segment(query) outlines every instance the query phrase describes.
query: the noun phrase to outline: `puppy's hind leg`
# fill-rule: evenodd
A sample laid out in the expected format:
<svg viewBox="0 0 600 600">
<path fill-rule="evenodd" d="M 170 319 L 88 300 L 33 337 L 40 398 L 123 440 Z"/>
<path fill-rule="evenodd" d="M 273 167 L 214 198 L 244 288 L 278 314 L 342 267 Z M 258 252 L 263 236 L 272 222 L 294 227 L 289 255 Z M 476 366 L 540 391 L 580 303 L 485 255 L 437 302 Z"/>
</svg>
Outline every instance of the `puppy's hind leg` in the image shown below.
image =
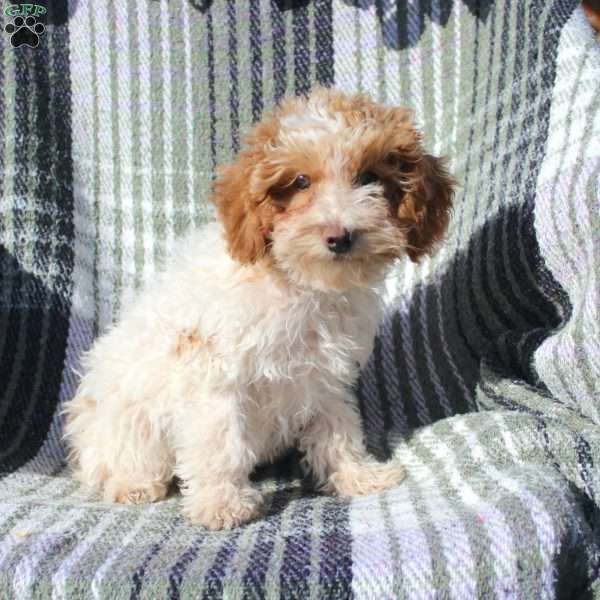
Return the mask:
<svg viewBox="0 0 600 600">
<path fill-rule="evenodd" d="M 136 504 L 159 501 L 165 498 L 173 475 L 173 458 L 163 433 L 154 426 L 143 411 L 133 408 L 120 412 L 107 410 L 107 402 L 102 405 L 95 406 L 93 411 L 71 410 L 67 412 L 67 439 L 71 449 L 76 477 L 86 484 L 102 490 L 105 501 L 127 504 Z"/>
<path fill-rule="evenodd" d="M 138 504 L 161 501 L 166 497 L 169 485 L 173 476 L 173 456 L 162 432 L 155 429 L 145 416 L 136 418 L 128 437 L 124 441 L 121 452 L 112 465 L 110 471 L 110 475 L 104 485 L 104 500 L 125 504 Z"/>
</svg>

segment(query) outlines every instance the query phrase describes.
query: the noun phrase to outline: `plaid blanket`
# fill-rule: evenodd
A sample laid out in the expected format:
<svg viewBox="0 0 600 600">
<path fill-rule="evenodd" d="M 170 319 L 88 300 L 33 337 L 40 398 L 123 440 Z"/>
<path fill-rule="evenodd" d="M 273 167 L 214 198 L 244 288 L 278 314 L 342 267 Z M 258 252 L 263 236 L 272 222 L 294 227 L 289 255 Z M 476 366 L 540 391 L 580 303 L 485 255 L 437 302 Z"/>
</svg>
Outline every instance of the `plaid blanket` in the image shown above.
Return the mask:
<svg viewBox="0 0 600 600">
<path fill-rule="evenodd" d="M 39 1 L 48 11 L 35 17 L 46 26 L 36 47 L 19 46 L 3 25 L 19 25 L 13 12 L 3 12 L 0 33 L 0 598 L 502 598 L 600 597 L 600 311 L 600 48 L 576 0 L 414 0 L 406 3 L 387 0 L 195 0 Z M 357 389 L 370 449 L 381 456 L 396 453 L 408 467 L 408 480 L 383 495 L 347 501 L 316 494 L 300 475 L 296 454 L 255 474 L 268 499 L 265 518 L 230 532 L 209 533 L 182 520 L 177 496 L 152 506 L 108 506 L 72 479 L 65 466 L 59 406 L 75 392 L 79 356 L 117 316 L 120 307 L 158 267 L 180 233 L 213 217 L 206 200 L 215 168 L 238 151 L 244 130 L 285 94 L 303 93 L 316 83 L 366 91 L 379 100 L 413 106 L 431 152 L 447 155 L 460 184 L 448 242 L 435 258 L 416 267 L 402 262 L 389 280 L 386 316 Z"/>
</svg>

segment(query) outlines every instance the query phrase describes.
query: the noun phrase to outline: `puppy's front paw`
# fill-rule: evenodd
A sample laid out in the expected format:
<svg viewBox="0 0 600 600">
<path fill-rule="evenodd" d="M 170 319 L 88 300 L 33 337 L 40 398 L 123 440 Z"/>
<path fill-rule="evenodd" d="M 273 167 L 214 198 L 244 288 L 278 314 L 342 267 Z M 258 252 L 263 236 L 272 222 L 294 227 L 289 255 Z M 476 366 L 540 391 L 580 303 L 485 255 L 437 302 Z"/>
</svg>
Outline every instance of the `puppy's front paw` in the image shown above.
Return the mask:
<svg viewBox="0 0 600 600">
<path fill-rule="evenodd" d="M 398 485 L 406 476 L 405 468 L 396 461 L 382 463 L 371 461 L 366 461 L 361 463 L 345 466 L 332 474 L 325 486 L 325 490 L 340 496 L 358 496 L 375 494 Z"/>
<path fill-rule="evenodd" d="M 183 513 L 195 524 L 200 524 L 211 530 L 232 529 L 257 517 L 259 513 L 262 500 L 261 494 L 256 490 L 250 487 L 238 488 L 231 486 L 217 486 L 203 489 L 201 493 L 184 498 Z"/>
</svg>

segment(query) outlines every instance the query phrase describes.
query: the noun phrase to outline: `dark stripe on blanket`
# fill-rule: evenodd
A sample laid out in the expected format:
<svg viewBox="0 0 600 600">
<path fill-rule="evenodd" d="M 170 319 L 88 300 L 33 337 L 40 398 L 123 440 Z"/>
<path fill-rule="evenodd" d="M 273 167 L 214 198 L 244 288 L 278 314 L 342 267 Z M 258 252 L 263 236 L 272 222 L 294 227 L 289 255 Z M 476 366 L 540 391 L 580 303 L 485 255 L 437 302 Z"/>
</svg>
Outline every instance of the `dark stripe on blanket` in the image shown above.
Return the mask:
<svg viewBox="0 0 600 600">
<path fill-rule="evenodd" d="M 204 542 L 209 537 L 204 533 L 191 544 L 172 567 L 168 577 L 169 582 L 168 591 L 168 596 L 170 600 L 180 600 L 180 587 L 186 572 L 188 568 L 196 558 L 201 547 Z"/>
<path fill-rule="evenodd" d="M 430 347 L 432 341 L 431 332 L 425 328 L 426 323 L 422 316 L 422 312 L 425 308 L 426 296 L 422 286 L 417 286 L 414 294 L 415 300 L 411 305 L 412 316 L 408 320 L 408 325 L 412 332 L 412 340 L 413 356 L 418 357 L 415 361 L 415 371 L 414 375 L 417 380 L 412 386 L 413 390 L 417 388 L 421 391 L 427 408 L 427 414 L 431 423 L 437 421 L 445 416 L 429 367 L 426 357 L 427 353 L 433 354 Z"/>
<path fill-rule="evenodd" d="M 362 375 L 356 383 L 354 388 L 354 392 L 358 402 L 358 408 L 364 423 L 363 424 L 363 429 L 365 428 L 366 416 L 365 411 L 367 407 L 366 404 L 366 400 L 364 394 L 364 386 L 363 379 Z"/>
<path fill-rule="evenodd" d="M 265 579 L 276 538 L 281 534 L 281 513 L 290 500 L 294 493 L 293 489 L 286 487 L 275 492 L 271 506 L 256 538 L 257 542 L 252 550 L 248 563 L 248 567 L 242 579 L 243 600 L 261 599 L 266 597 Z"/>
<path fill-rule="evenodd" d="M 100 159 L 100 133 L 101 129 L 99 87 L 98 77 L 100 72 L 97 48 L 97 34 L 96 25 L 93 18 L 89 18 L 91 72 L 92 82 L 91 88 L 93 113 L 92 120 L 92 151 L 91 156 L 94 161 L 92 187 L 91 191 L 93 207 L 93 229 L 95 233 L 93 243 L 93 270 L 92 274 L 93 296 L 93 339 L 100 334 L 100 311 L 101 303 L 105 300 L 102 296 L 100 288 L 101 257 L 102 251 L 102 241 L 99 234 L 100 230 L 100 183 L 101 179 L 99 163 Z"/>
<path fill-rule="evenodd" d="M 177 517 L 169 526 L 167 530 L 156 542 L 151 545 L 149 550 L 144 557 L 142 561 L 132 574 L 132 582 L 130 596 L 130 600 L 136 600 L 140 598 L 142 588 L 146 571 L 150 563 L 159 553 L 164 546 L 173 535 L 175 531 L 183 521 L 181 517 Z M 185 525 L 188 526 L 187 522 Z"/>
<path fill-rule="evenodd" d="M 307 5 L 303 5 L 299 3 L 293 8 L 292 23 L 294 43 L 294 89 L 296 95 L 304 95 L 310 90 L 310 57 L 308 11 Z"/>
<path fill-rule="evenodd" d="M 529 331 L 521 335 L 519 341 L 514 343 L 512 347 L 514 351 L 515 359 L 518 363 L 517 375 L 532 386 L 548 391 L 546 386 L 535 371 L 532 358 L 535 351 L 547 336 L 548 332 L 548 328 L 537 328 Z"/>
<path fill-rule="evenodd" d="M 251 59 L 252 118 L 253 122 L 258 121 L 261 117 L 263 109 L 263 71 L 262 48 L 260 0 L 250 0 L 250 45 Z"/>
<path fill-rule="evenodd" d="M 242 529 L 239 528 L 228 535 L 216 556 L 212 565 L 205 576 L 203 590 L 202 600 L 212 600 L 223 597 L 223 586 L 225 579 L 226 567 L 236 552 L 238 539 L 241 533 Z"/>
<path fill-rule="evenodd" d="M 300 453 L 292 453 L 290 461 L 290 476 L 300 480 L 300 489 L 296 491 L 299 497 L 294 496 L 292 500 L 295 504 L 291 511 L 288 533 L 285 538 L 285 544 L 282 555 L 282 563 L 283 567 L 280 572 L 279 585 L 280 596 L 287 598 L 304 598 L 310 596 L 309 578 L 311 571 L 311 558 L 313 554 L 313 536 L 316 529 L 315 516 L 315 507 L 319 500 L 319 495 L 315 492 L 313 483 L 310 478 L 304 475 L 300 462 L 301 458 Z"/>
<path fill-rule="evenodd" d="M 561 322 L 567 322 L 571 317 L 573 309 L 568 294 L 560 285 L 546 266 L 545 262 L 541 255 L 535 228 L 535 205 L 532 198 L 525 205 L 515 212 L 514 220 L 508 227 L 514 226 L 519 235 L 527 262 L 535 274 L 538 286 L 530 288 L 529 293 L 531 298 L 546 314 L 546 325 L 552 329 L 559 326 Z"/>
<path fill-rule="evenodd" d="M 328 0 L 316 0 L 314 4 L 314 28 L 316 32 L 316 50 L 315 48 L 316 70 L 315 75 L 317 83 L 328 87 L 334 84 L 334 62 L 333 39 L 333 12 L 332 3 Z"/>
<path fill-rule="evenodd" d="M 383 369 L 382 346 L 379 334 L 374 341 L 373 355 L 377 395 L 377 400 L 381 407 L 383 422 L 383 431 L 382 442 L 384 455 L 389 457 L 390 451 L 387 441 L 387 434 L 393 427 L 390 402 L 395 400 L 398 401 L 401 399 L 389 399 L 385 383 Z"/>
<path fill-rule="evenodd" d="M 448 380 L 451 384 L 446 388 L 458 412 L 474 410 L 476 405 L 474 392 L 479 369 L 479 361 L 466 346 L 466 339 L 461 324 L 456 318 L 456 286 L 452 276 L 456 268 L 453 264 L 442 276 L 442 282 L 440 286 L 440 311 L 442 315 L 440 325 L 444 327 L 446 339 L 448 343 L 448 350 L 454 365 L 448 364 Z M 457 395 L 452 394 L 452 386 L 456 389 Z"/>
<path fill-rule="evenodd" d="M 366 439 L 366 443 L 368 450 L 378 455 L 380 454 L 385 455 L 383 451 L 383 447 L 386 443 L 384 431 L 385 427 L 383 421 L 383 410 L 377 390 L 374 355 L 372 355 L 364 367 L 358 382 L 355 386 L 356 394 L 358 398 L 358 406 L 363 422 L 363 429 Z"/>
<path fill-rule="evenodd" d="M 280 574 L 280 597 L 285 598 L 306 598 L 310 597 L 309 580 L 311 569 L 311 528 L 315 505 L 307 497 L 308 490 L 303 486 L 304 497 L 296 502 L 296 506 L 291 518 L 292 530 L 286 538 L 286 544 L 283 554 L 283 567 Z"/>
<path fill-rule="evenodd" d="M 216 132 L 216 103 L 215 80 L 214 36 L 213 27 L 212 12 L 208 11 L 206 19 L 207 41 L 208 75 L 209 99 L 210 133 L 211 164 L 213 177 L 216 171 L 217 163 Z"/>
<path fill-rule="evenodd" d="M 592 501 L 595 501 L 595 494 L 593 484 L 594 460 L 591 447 L 589 443 L 582 434 L 578 434 L 576 438 L 576 447 L 578 459 L 579 473 L 586 493 Z"/>
<path fill-rule="evenodd" d="M 550 436 L 548 430 L 548 426 L 545 418 L 544 418 L 542 413 L 539 413 L 535 418 L 535 423 L 537 431 L 541 435 L 543 448 L 547 458 L 557 472 L 558 473 L 564 476 L 563 470 L 560 463 L 555 454 Z"/>
<path fill-rule="evenodd" d="M 349 504 L 337 499 L 332 499 L 323 506 L 320 545 L 319 585 L 320 583 L 319 598 L 352 598 L 352 535 L 350 530 L 349 513 Z"/>
<path fill-rule="evenodd" d="M 427 284 L 425 295 L 428 300 L 426 310 L 427 327 L 433 346 L 436 350 L 432 353 L 442 392 L 445 396 L 445 402 L 442 408 L 446 416 L 453 414 L 468 412 L 470 409 L 469 400 L 466 396 L 470 390 L 469 374 L 475 370 L 469 363 L 470 356 L 466 353 L 458 360 L 454 353 L 454 349 L 448 339 L 458 339 L 454 332 L 457 325 L 453 322 L 449 302 L 447 306 L 445 299 L 451 296 L 450 283 L 447 277 L 443 275 L 440 282 Z M 464 371 L 459 374 L 452 371 L 457 362 L 462 364 Z"/>
<path fill-rule="evenodd" d="M 410 42 L 408 32 L 408 8 L 407 3 L 401 2 L 396 2 L 396 22 L 397 28 L 396 32 L 397 40 L 397 47 L 402 48 L 407 48 L 410 46 Z"/>
<path fill-rule="evenodd" d="M 228 0 L 227 5 L 228 48 L 229 62 L 229 98 L 230 110 L 231 140 L 233 153 L 237 154 L 240 148 L 239 131 L 240 124 L 239 117 L 239 100 L 238 77 L 238 59 L 237 38 L 236 15 L 236 9 L 235 0 Z"/>
<path fill-rule="evenodd" d="M 405 342 L 403 338 L 402 321 L 406 317 L 397 312 L 393 316 L 392 327 L 394 346 L 394 352 L 397 368 L 400 397 L 393 401 L 400 402 L 407 418 L 407 424 L 410 429 L 417 427 L 421 424 L 421 420 L 417 411 L 417 405 L 413 398 L 412 383 L 407 375 L 409 371 L 406 363 L 405 352 L 403 346 Z"/>
<path fill-rule="evenodd" d="M 271 0 L 271 9 L 272 41 L 273 61 L 274 89 L 274 100 L 277 104 L 284 95 L 286 90 L 287 65 L 286 56 L 286 29 L 284 20 L 284 16 L 281 11 L 279 3 L 275 0 Z"/>
<path fill-rule="evenodd" d="M 26 323 L 26 311 L 24 305 L 27 299 L 23 297 L 22 289 L 38 290 L 39 280 L 30 275 L 23 272 L 16 258 L 0 247 L 2 254 L 2 264 L 3 284 L 6 288 L 4 303 L 7 303 L 0 316 L 6 323 L 4 330 L 3 351 L 1 356 L 0 373 L 3 383 L 3 387 L 0 391 L 0 449 L 4 455 L 11 446 L 16 429 L 23 420 L 22 415 L 27 405 L 27 398 L 15 406 L 16 402 L 16 394 L 15 369 L 19 369 L 24 360 L 17 351 L 18 346 L 25 344 L 21 339 Z M 0 455 L 0 474 L 12 471 L 14 467 Z"/>
<path fill-rule="evenodd" d="M 35 304 L 49 300 L 49 292 L 42 283 L 36 287 L 36 297 L 29 296 L 29 290 L 25 291 L 24 286 L 20 288 L 21 293 L 25 294 L 30 305 L 24 309 L 17 344 L 19 359 L 14 368 L 15 388 L 11 400 L 13 405 L 0 432 L 0 438 L 4 441 L 5 445 L 0 456 L 0 461 L 9 465 L 8 470 L 18 467 L 11 460 L 16 450 L 19 454 L 16 459 L 26 460 L 25 456 L 33 456 L 43 441 L 45 432 L 31 429 L 38 418 L 34 408 L 39 398 L 34 392 L 34 381 L 37 376 L 42 378 L 43 374 L 33 370 L 34 376 L 27 367 L 40 367 L 39 363 L 43 362 L 44 342 L 48 341 L 43 339 L 47 333 L 46 327 L 47 309 Z M 31 281 L 27 274 L 22 272 L 21 282 Z M 55 408 L 56 396 L 50 398 L 51 409 Z M 34 435 L 24 435 L 27 430 Z M 34 279 L 37 284 L 40 280 Z"/>
</svg>

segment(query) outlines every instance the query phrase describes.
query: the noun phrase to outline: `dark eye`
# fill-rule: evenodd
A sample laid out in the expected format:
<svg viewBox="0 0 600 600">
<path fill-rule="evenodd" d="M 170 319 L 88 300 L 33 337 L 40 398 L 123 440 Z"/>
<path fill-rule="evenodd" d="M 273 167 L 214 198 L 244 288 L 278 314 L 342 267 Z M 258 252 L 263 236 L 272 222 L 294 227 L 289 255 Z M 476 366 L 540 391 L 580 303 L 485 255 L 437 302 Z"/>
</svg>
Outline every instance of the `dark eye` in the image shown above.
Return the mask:
<svg viewBox="0 0 600 600">
<path fill-rule="evenodd" d="M 358 185 L 363 186 L 375 183 L 379 183 L 380 179 L 373 171 L 367 171 L 362 173 L 357 177 L 356 181 Z"/>
<path fill-rule="evenodd" d="M 309 188 L 311 184 L 311 180 L 309 176 L 301 174 L 297 176 L 293 183 L 294 187 L 301 190 Z"/>
</svg>

